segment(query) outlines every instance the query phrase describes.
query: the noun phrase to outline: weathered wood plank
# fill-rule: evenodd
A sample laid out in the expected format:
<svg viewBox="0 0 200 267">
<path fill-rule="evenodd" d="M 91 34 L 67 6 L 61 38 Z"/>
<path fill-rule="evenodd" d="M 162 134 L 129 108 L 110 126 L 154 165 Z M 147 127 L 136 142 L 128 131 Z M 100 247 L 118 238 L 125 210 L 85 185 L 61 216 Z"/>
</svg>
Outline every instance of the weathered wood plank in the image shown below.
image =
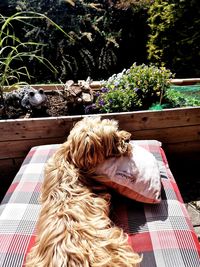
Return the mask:
<svg viewBox="0 0 200 267">
<path fill-rule="evenodd" d="M 66 136 L 73 126 L 73 122 L 68 116 L 67 120 L 61 118 L 57 119 L 39 119 L 15 120 L 3 122 L 0 122 L 0 133 L 1 131 L 0 141 L 6 141 L 30 139 L 49 138 Z"/>
<path fill-rule="evenodd" d="M 32 85 L 31 86 L 36 89 L 43 88 L 43 90 L 47 91 L 50 90 L 63 90 L 65 86 L 65 84 L 38 84 L 39 85 L 34 84 Z M 91 89 L 99 89 L 101 86 L 101 82 L 99 81 L 93 81 L 90 85 Z M 83 80 L 79 80 L 78 83 L 79 85 L 82 81 L 83 83 Z"/>
<path fill-rule="evenodd" d="M 130 131 L 132 135 L 132 139 L 155 139 L 160 141 L 166 144 L 169 143 L 178 143 L 198 141 L 200 145 L 200 125 L 195 125 L 197 126 L 192 126 L 186 127 L 188 126 L 179 127 L 175 127 L 159 129 L 154 129 L 136 130 L 132 130 Z"/>
<path fill-rule="evenodd" d="M 124 113 L 106 114 L 101 115 L 104 118 L 112 118 L 119 121 L 119 128 L 132 132 L 132 139 L 156 139 L 162 142 L 167 155 L 180 156 L 186 156 L 190 155 L 195 157 L 199 157 L 200 151 L 200 108 L 185 108 L 183 109 L 172 109 L 161 111 L 144 111 Z M 0 169 L 8 173 L 16 166 L 15 159 L 21 158 L 19 161 L 21 165 L 22 160 L 33 146 L 56 143 L 61 143 L 65 141 L 69 132 L 73 127 L 74 124 L 84 116 L 68 116 L 68 117 L 28 119 L 22 120 L 18 120 L 0 121 Z"/>
<path fill-rule="evenodd" d="M 156 129 L 171 127 L 184 126 L 195 125 L 199 125 L 200 123 L 200 108 L 188 108 L 184 109 L 169 109 L 161 111 L 142 111 L 127 113 L 119 113 L 115 115 L 109 114 L 105 114 L 102 116 L 112 118 L 119 120 L 121 126 L 125 127 L 127 129 L 131 130 Z"/>
<path fill-rule="evenodd" d="M 65 86 L 65 84 L 64 84 L 58 83 L 60 84 L 37 84 L 29 85 L 32 87 L 36 89 L 40 89 L 41 88 L 45 91 L 51 91 L 60 90 L 64 90 Z M 102 86 L 101 85 L 100 81 L 93 81 L 90 85 L 90 86 L 92 90 L 98 89 Z M 6 86 L 4 87 L 5 91 L 9 90 L 11 88 L 8 86 Z M 12 88 L 14 89 L 18 89 L 19 87 L 17 86 L 15 87 Z M 79 84 L 84 80 L 79 80 L 78 83 Z"/>
<path fill-rule="evenodd" d="M 133 131 L 149 129 L 158 129 L 167 128 L 181 126 L 185 126 L 200 125 L 200 108 L 189 108 L 185 109 L 176 109 L 160 111 L 147 111 L 124 113 L 102 114 L 101 116 L 105 118 L 112 118 L 118 120 L 120 128 L 130 131 Z M 18 120 L 1 121 L 0 124 L 0 141 L 6 141 L 37 138 L 36 139 L 42 138 L 61 137 L 67 135 L 70 130 L 76 122 L 85 116 L 65 116 L 67 117 L 30 119 Z"/>
<path fill-rule="evenodd" d="M 200 78 L 187 78 L 185 79 L 172 79 L 170 80 L 172 84 L 181 85 L 192 85 L 198 83 L 200 83 Z"/>
<path fill-rule="evenodd" d="M 200 149 L 200 124 L 199 126 L 181 127 L 176 127 L 159 129 L 152 129 L 140 130 L 136 131 L 132 130 L 130 131 L 132 135 L 132 139 L 155 139 L 167 144 L 169 143 L 172 144 L 180 143 L 184 145 L 185 142 L 192 142 L 196 141 L 196 146 Z M 38 139 L 34 138 L 32 139 L 28 139 L 16 140 L 0 142 L 0 158 L 4 158 L 21 157 L 27 153 L 30 148 L 36 145 L 49 144 L 54 143 L 58 143 L 63 142 L 67 137 L 66 133 L 63 136 L 47 138 L 46 139 L 44 134 L 44 136 Z"/>
<path fill-rule="evenodd" d="M 65 85 L 60 83 L 58 84 L 35 84 L 31 85 L 32 87 L 36 89 L 43 88 L 43 90 L 47 91 L 50 90 L 63 90 L 63 89 Z M 182 85 L 192 85 L 200 82 L 200 78 L 186 78 L 184 79 L 170 79 L 171 84 Z M 97 89 L 101 88 L 101 82 L 99 81 L 93 81 L 90 85 L 91 88 L 94 89 L 98 88 Z M 79 80 L 78 83 L 79 84 L 84 80 Z M 5 88 L 7 88 L 6 86 Z"/>
</svg>

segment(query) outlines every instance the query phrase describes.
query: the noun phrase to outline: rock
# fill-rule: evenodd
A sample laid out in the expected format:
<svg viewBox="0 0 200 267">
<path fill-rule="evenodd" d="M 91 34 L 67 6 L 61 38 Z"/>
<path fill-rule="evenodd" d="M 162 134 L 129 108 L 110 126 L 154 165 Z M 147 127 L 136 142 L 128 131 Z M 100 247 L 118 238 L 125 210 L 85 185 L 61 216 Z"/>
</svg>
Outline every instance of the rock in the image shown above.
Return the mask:
<svg viewBox="0 0 200 267">
<path fill-rule="evenodd" d="M 63 96 L 66 100 L 68 108 L 69 114 L 85 114 L 85 108 L 93 103 L 94 95 L 93 97 L 93 92 L 90 86 L 91 79 L 90 81 L 89 77 L 86 81 L 81 81 L 81 83 L 80 84 L 76 84 L 71 80 L 70 80 L 65 83 L 65 87 L 63 92 Z"/>
</svg>

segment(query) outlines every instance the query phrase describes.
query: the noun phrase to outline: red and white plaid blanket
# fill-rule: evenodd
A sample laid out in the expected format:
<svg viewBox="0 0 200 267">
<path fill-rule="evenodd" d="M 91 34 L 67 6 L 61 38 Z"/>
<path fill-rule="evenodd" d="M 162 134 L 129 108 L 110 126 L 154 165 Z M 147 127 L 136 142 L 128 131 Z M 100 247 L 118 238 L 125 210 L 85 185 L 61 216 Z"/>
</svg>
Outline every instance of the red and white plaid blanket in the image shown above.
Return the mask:
<svg viewBox="0 0 200 267">
<path fill-rule="evenodd" d="M 162 200 L 160 204 L 147 204 L 139 203 L 113 193 L 111 216 L 116 224 L 124 229 L 129 235 L 129 240 L 135 251 L 143 254 L 143 259 L 141 267 L 200 267 L 200 245 L 191 223 L 177 185 L 169 168 L 165 154 L 158 141 L 151 140 L 149 141 L 134 141 L 138 144 L 142 146 L 154 154 L 159 163 L 162 180 Z M 38 200 L 43 179 L 43 174 L 44 166 L 47 160 L 55 151 L 59 145 L 45 145 L 43 146 L 33 147 L 28 154 L 2 202 L 0 206 L 0 267 L 16 267 L 23 266 L 27 252 L 34 243 L 34 238 L 36 234 L 35 228 L 40 208 Z"/>
</svg>

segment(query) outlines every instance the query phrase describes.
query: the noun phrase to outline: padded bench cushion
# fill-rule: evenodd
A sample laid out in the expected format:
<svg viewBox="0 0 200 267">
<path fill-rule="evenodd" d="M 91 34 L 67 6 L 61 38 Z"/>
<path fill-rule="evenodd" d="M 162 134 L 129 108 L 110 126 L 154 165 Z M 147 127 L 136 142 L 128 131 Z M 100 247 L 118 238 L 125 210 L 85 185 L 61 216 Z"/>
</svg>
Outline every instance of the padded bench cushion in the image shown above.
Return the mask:
<svg viewBox="0 0 200 267">
<path fill-rule="evenodd" d="M 162 186 L 162 200 L 160 204 L 144 204 L 126 198 L 113 193 L 111 215 L 112 220 L 119 226 L 123 228 L 129 235 L 129 241 L 135 251 L 143 254 L 143 259 L 141 267 L 173 267 L 200 266 L 200 246 L 187 212 L 177 185 L 171 172 L 164 152 L 159 141 L 154 140 L 134 141 L 134 142 L 152 152 L 158 161 L 161 174 Z M 0 266 L 5 267 L 16 267 L 23 266 L 27 252 L 28 252 L 33 244 L 36 233 L 35 228 L 40 209 L 38 202 L 41 186 L 43 179 L 43 172 L 46 161 L 55 151 L 60 145 L 48 145 L 33 147 L 26 157 L 20 169 L 12 183 L 0 206 Z"/>
</svg>

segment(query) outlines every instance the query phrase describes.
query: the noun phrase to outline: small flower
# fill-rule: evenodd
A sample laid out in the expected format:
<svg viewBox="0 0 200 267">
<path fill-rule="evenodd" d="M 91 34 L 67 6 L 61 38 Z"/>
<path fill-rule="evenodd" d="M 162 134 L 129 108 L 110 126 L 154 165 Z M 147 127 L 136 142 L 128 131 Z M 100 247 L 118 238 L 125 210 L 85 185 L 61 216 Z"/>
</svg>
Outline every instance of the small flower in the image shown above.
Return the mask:
<svg viewBox="0 0 200 267">
<path fill-rule="evenodd" d="M 91 112 L 91 111 L 96 109 L 96 107 L 97 109 L 96 104 L 92 103 L 94 104 L 89 105 L 85 107 L 85 114 L 87 114 Z"/>
<path fill-rule="evenodd" d="M 115 88 L 116 87 L 119 85 L 119 81 L 115 81 L 114 84 Z"/>
<path fill-rule="evenodd" d="M 91 109 L 91 106 L 86 106 L 85 109 L 85 114 L 86 114 L 90 113 Z"/>
<path fill-rule="evenodd" d="M 117 79 L 121 79 L 123 75 L 123 73 L 118 73 L 117 75 Z"/>
<path fill-rule="evenodd" d="M 109 89 L 105 87 L 104 87 L 100 90 L 104 93 L 108 92 Z"/>
<path fill-rule="evenodd" d="M 96 92 L 95 95 L 97 97 L 101 96 L 100 95 L 100 92 Z"/>
<path fill-rule="evenodd" d="M 105 105 L 105 101 L 102 99 L 99 100 L 99 105 L 102 106 L 104 106 Z"/>
</svg>

